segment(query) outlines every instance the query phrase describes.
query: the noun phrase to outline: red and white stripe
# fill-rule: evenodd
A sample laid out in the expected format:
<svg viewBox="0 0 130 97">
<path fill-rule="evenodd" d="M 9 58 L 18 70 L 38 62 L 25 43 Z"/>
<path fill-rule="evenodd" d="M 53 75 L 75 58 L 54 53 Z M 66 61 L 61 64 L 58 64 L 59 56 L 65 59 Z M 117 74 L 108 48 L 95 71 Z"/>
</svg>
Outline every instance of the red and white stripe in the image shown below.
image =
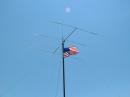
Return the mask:
<svg viewBox="0 0 130 97">
<path fill-rule="evenodd" d="M 67 52 L 64 53 L 64 58 L 69 57 L 71 55 Z"/>
</svg>

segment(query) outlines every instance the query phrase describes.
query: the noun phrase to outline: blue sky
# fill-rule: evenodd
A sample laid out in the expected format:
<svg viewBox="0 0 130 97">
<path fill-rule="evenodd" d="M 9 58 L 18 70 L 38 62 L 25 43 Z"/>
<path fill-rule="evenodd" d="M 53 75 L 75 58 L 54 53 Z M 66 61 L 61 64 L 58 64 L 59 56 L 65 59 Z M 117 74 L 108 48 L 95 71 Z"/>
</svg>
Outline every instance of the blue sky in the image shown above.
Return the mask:
<svg viewBox="0 0 130 97">
<path fill-rule="evenodd" d="M 0 44 L 1 42 L 0 51 L 0 97 L 62 97 L 62 79 L 61 70 L 62 66 L 61 61 L 60 50 L 53 56 L 52 51 L 60 45 L 62 31 L 66 36 L 73 29 L 50 23 L 50 21 L 58 21 L 69 24 L 77 26 L 99 34 L 100 35 L 95 36 L 85 32 L 78 31 L 73 34 L 66 43 L 66 46 L 75 45 L 77 46 L 80 52 L 78 55 L 65 59 L 66 73 L 66 83 L 67 97 L 130 97 L 130 55 L 130 26 L 130 1 L 128 0 L 64 0 L 66 1 L 58 0 L 1 0 L 0 3 Z M 69 7 L 71 10 L 69 13 L 65 12 L 65 7 Z M 83 44 L 88 46 L 82 46 L 78 44 Z"/>
</svg>

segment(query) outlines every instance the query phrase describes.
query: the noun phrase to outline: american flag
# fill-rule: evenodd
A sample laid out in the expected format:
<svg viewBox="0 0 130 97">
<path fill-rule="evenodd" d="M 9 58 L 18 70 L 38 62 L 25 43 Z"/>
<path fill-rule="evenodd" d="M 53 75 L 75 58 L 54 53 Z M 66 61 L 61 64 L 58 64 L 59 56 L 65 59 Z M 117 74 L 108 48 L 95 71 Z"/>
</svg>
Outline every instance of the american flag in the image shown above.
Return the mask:
<svg viewBox="0 0 130 97">
<path fill-rule="evenodd" d="M 79 52 L 77 48 L 73 46 L 73 47 L 64 48 L 64 58 L 69 57 L 71 55 L 75 55 Z"/>
</svg>

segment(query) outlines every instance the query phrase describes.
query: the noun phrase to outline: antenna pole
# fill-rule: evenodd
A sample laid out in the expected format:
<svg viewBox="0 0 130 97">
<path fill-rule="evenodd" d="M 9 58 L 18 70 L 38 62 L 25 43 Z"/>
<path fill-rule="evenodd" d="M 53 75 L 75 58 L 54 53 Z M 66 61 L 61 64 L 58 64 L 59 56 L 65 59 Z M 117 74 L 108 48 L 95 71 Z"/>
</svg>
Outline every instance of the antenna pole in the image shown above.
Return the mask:
<svg viewBox="0 0 130 97">
<path fill-rule="evenodd" d="M 65 67 L 64 54 L 64 45 L 65 41 L 63 39 L 62 41 L 62 58 L 63 70 L 63 97 L 67 97 L 66 96 L 65 83 Z"/>
</svg>

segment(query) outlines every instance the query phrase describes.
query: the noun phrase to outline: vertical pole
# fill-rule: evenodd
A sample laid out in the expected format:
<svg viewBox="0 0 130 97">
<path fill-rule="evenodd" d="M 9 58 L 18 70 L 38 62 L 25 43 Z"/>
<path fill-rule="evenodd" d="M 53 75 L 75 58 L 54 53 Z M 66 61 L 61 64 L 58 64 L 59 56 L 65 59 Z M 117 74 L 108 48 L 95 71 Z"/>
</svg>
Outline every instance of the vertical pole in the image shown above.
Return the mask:
<svg viewBox="0 0 130 97">
<path fill-rule="evenodd" d="M 63 97 L 67 97 L 66 96 L 65 83 L 65 68 L 64 55 L 64 45 L 65 41 L 63 39 L 62 41 L 62 58 L 63 70 Z"/>
</svg>

